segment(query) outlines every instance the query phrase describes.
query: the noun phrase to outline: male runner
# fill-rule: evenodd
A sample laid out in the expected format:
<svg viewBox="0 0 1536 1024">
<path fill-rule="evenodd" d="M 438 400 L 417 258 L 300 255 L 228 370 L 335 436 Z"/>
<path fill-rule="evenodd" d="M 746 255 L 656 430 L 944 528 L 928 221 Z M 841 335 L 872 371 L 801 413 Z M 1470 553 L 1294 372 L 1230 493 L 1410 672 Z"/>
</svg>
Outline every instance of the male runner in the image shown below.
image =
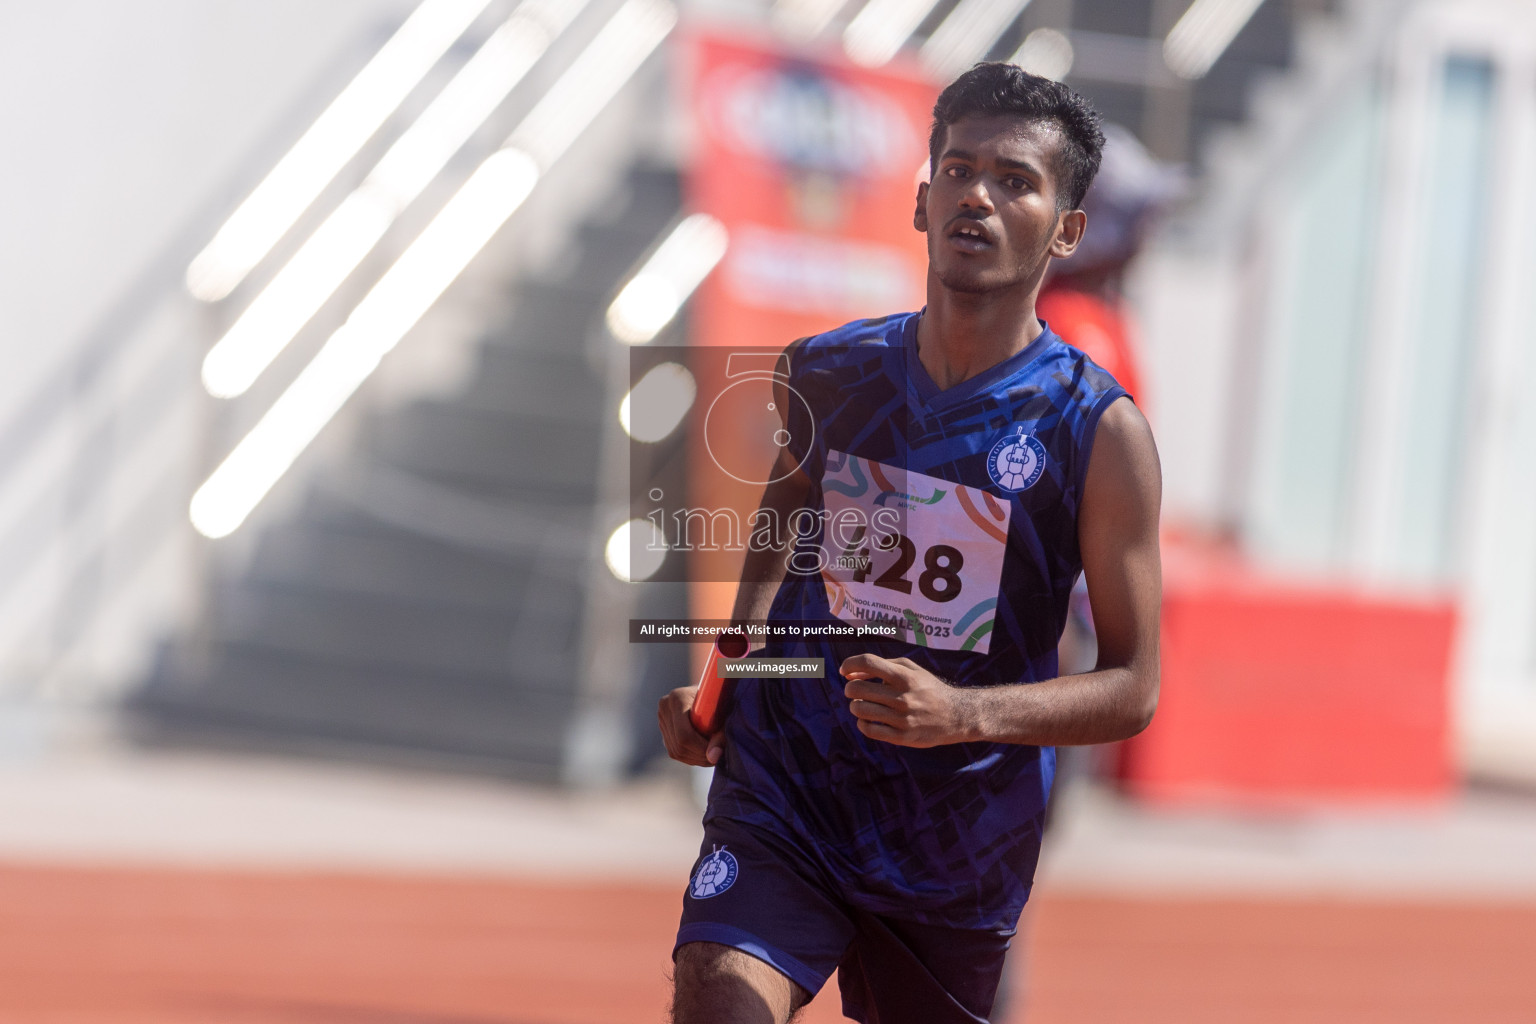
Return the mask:
<svg viewBox="0 0 1536 1024">
<path fill-rule="evenodd" d="M 1031 885 L 1057 745 L 1104 743 L 1137 734 L 1152 718 L 1158 684 L 1160 470 L 1150 429 L 1121 386 L 1035 318 L 1035 300 L 1050 260 L 1071 255 L 1086 227 L 1080 204 L 1097 168 L 1103 140 L 1096 113 L 1069 89 L 1006 64 L 979 64 L 943 91 L 934 109 L 930 183 L 919 185 L 914 226 L 928 236 L 927 308 L 853 324 L 790 346 L 788 385 L 807 402 L 812 420 L 786 422 L 791 437 L 763 506 L 781 513 L 808 508 L 821 525 L 782 551 L 749 554 L 734 613 L 739 620 L 849 622 L 883 618 L 907 624 L 906 641 L 770 643 L 768 655 L 825 658 L 825 680 L 737 680 L 723 732 L 703 737 L 688 724 L 691 686 L 664 697 L 658 712 L 670 755 L 693 765 L 716 764 L 700 858 L 690 880 L 675 952 L 675 1024 L 785 1023 L 838 970 L 845 1014 L 864 1022 L 985 1022 L 1006 950 Z M 1055 651 L 1078 572 L 1086 573 L 1100 645 L 1095 671 L 1057 678 Z"/>
</svg>

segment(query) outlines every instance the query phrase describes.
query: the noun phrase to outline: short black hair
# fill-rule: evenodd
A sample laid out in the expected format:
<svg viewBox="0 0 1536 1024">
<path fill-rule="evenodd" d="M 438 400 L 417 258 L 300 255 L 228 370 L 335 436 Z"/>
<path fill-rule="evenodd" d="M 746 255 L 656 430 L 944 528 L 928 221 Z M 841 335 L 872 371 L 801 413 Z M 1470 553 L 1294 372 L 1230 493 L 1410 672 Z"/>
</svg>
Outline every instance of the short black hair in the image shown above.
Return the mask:
<svg viewBox="0 0 1536 1024">
<path fill-rule="evenodd" d="M 1059 129 L 1062 139 L 1052 169 L 1057 180 L 1057 204 L 1059 209 L 1079 209 L 1099 168 L 1105 140 L 1099 115 L 1085 99 L 1061 83 L 1026 72 L 1016 65 L 1003 62 L 980 62 L 945 88 L 935 103 L 929 143 L 930 172 L 935 172 L 948 127 L 966 116 L 1016 115 L 1034 121 L 1052 122 Z"/>
</svg>

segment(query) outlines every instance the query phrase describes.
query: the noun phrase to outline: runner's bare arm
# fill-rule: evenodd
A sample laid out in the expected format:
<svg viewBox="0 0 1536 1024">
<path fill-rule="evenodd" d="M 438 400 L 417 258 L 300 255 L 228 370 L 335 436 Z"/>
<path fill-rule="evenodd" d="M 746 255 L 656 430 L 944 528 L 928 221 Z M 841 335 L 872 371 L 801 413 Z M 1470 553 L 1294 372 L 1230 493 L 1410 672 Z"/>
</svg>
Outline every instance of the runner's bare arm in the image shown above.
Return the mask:
<svg viewBox="0 0 1536 1024">
<path fill-rule="evenodd" d="M 780 524 L 783 544 L 776 547 L 747 551 L 732 614 L 733 622 L 766 620 L 772 600 L 787 572 L 787 561 L 793 546 L 793 533 L 789 526 L 793 513 L 804 507 L 811 481 L 798 466 L 795 458 L 787 447 L 781 449 L 774 471 L 775 480 L 766 486 L 760 508 L 774 517 L 772 521 Z"/>
<path fill-rule="evenodd" d="M 789 527 L 793 514 L 804 506 L 810 487 L 810 479 L 801 468 L 802 458 L 794 454 L 799 445 L 786 445 L 779 448 L 771 474 L 759 507 L 759 514 L 766 512 L 779 527 L 778 537 L 785 542 L 773 548 L 754 550 L 749 544 L 732 613 L 733 622 L 760 621 L 766 620 L 772 600 L 787 572 L 787 560 L 793 548 L 793 533 Z M 789 367 L 803 339 L 790 343 L 780 358 L 780 371 L 773 379 L 773 397 L 784 430 L 789 433 L 796 427 L 790 420 L 790 391 L 787 381 Z"/>
<path fill-rule="evenodd" d="M 1145 418 L 1129 399 L 1121 398 L 1106 410 L 1098 423 L 1078 521 L 1079 541 L 1098 639 L 1099 657 L 1095 671 L 1035 683 L 963 688 L 950 685 L 908 660 L 857 655 L 842 662 L 846 697 L 864 735 L 902 745 L 927 746 L 968 741 L 990 741 L 1037 745 L 1093 744 L 1123 739 L 1142 731 L 1151 720 L 1158 696 L 1158 641 L 1161 576 L 1158 536 L 1161 477 L 1155 444 Z"/>
<path fill-rule="evenodd" d="M 787 571 L 787 560 L 793 548 L 793 533 L 789 528 L 791 514 L 804 507 L 811 483 L 790 447 L 780 448 L 759 508 L 768 511 L 780 527 L 778 535 L 785 543 L 760 550 L 748 549 L 732 614 L 733 622 L 759 622 L 766 620 L 772 600 Z M 692 725 L 688 717 L 699 687 L 695 684 L 676 688 L 662 699 L 658 708 L 658 720 L 669 756 L 684 763 L 705 766 L 717 763 L 723 747 L 723 734 L 704 737 Z M 774 399 L 779 410 L 787 410 L 789 406 L 787 386 L 781 378 L 774 378 Z M 787 359 L 794 349 L 786 350 Z"/>
</svg>

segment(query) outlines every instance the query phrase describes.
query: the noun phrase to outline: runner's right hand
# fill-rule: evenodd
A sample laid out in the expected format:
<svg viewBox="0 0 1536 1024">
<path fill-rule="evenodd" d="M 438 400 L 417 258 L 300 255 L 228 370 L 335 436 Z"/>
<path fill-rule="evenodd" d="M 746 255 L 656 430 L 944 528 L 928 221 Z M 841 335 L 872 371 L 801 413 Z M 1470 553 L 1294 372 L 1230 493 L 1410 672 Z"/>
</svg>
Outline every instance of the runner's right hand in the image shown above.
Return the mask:
<svg viewBox="0 0 1536 1024">
<path fill-rule="evenodd" d="M 709 767 L 718 762 L 723 751 L 723 731 L 707 737 L 699 733 L 693 726 L 689 715 L 698 687 L 694 685 L 676 688 L 660 700 L 658 711 L 658 720 L 667 751 L 671 758 L 690 765 Z"/>
</svg>

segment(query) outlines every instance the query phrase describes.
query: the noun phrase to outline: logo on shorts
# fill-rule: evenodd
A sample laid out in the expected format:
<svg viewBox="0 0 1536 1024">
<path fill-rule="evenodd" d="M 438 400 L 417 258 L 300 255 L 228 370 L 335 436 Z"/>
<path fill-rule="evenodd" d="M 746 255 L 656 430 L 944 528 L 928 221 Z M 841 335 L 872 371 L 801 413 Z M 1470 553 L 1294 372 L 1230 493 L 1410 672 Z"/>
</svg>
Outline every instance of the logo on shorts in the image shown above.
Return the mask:
<svg viewBox="0 0 1536 1024">
<path fill-rule="evenodd" d="M 988 455 L 987 466 L 990 477 L 998 486 L 1011 492 L 1019 492 L 1032 486 L 1043 473 L 1047 450 L 1037 438 L 1026 434 L 1024 426 L 1018 426 L 1015 433 L 1004 435 L 993 447 Z"/>
<path fill-rule="evenodd" d="M 696 899 L 705 899 L 721 894 L 733 885 L 738 875 L 738 863 L 735 857 L 723 847 L 716 847 L 711 855 L 705 858 L 700 865 L 691 882 L 690 895 Z"/>
</svg>

